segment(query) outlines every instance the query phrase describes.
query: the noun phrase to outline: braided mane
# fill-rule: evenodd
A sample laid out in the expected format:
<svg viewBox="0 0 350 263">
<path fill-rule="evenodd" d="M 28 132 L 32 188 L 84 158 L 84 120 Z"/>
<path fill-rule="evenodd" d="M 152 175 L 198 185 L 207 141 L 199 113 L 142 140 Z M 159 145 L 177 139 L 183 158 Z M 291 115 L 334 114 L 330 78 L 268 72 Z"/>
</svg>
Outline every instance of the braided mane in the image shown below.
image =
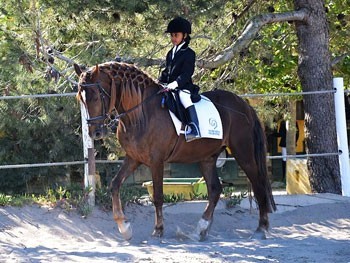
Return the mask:
<svg viewBox="0 0 350 263">
<path fill-rule="evenodd" d="M 109 75 L 112 80 L 111 99 L 110 105 L 115 105 L 117 96 L 119 99 L 119 104 L 123 109 L 125 111 L 134 107 L 137 105 L 141 104 L 144 99 L 143 94 L 145 89 L 152 86 L 157 86 L 155 80 L 150 76 L 135 66 L 130 64 L 117 62 L 107 62 L 99 65 L 99 70 L 104 72 Z M 133 124 L 136 124 L 137 121 L 141 121 L 143 114 L 142 106 L 141 106 L 128 114 Z"/>
<path fill-rule="evenodd" d="M 131 82 L 133 82 L 135 86 L 138 86 L 138 88 L 148 88 L 146 87 L 152 84 L 155 84 L 155 80 L 149 75 L 134 65 L 121 62 L 111 61 L 113 62 L 106 62 L 99 65 L 99 69 L 105 71 L 109 71 L 115 78 L 119 78 L 124 81 L 128 79 L 133 81 Z"/>
</svg>

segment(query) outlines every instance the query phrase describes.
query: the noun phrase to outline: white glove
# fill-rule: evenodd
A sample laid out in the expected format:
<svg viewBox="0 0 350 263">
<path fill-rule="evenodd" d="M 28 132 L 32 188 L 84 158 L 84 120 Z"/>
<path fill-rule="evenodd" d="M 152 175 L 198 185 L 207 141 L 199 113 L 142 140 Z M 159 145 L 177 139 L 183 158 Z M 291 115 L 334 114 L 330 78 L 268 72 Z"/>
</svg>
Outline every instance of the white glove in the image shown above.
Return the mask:
<svg viewBox="0 0 350 263">
<path fill-rule="evenodd" d="M 173 90 L 177 88 L 178 87 L 178 83 L 175 81 L 172 82 L 167 85 L 167 87 L 168 89 Z"/>
</svg>

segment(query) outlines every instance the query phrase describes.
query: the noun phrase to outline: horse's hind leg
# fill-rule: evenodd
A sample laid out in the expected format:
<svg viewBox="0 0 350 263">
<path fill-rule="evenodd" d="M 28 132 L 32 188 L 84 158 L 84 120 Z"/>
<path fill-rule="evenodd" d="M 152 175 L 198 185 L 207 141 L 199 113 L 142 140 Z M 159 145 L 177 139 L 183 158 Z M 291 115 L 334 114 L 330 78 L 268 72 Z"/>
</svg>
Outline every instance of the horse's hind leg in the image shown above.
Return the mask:
<svg viewBox="0 0 350 263">
<path fill-rule="evenodd" d="M 246 174 L 251 183 L 255 198 L 257 201 L 259 209 L 259 225 L 253 237 L 260 238 L 266 238 L 266 233 L 269 226 L 268 213 L 276 210 L 276 207 L 272 193 L 271 187 L 267 172 L 266 161 L 266 144 L 265 135 L 261 125 L 254 111 L 252 111 L 253 116 L 253 120 L 245 125 L 241 125 L 239 130 L 235 129 L 233 133 L 230 134 L 229 142 L 229 146 L 232 151 L 237 162 Z"/>
<path fill-rule="evenodd" d="M 248 168 L 244 169 L 247 175 L 250 180 L 254 194 L 254 196 L 258 204 L 259 210 L 259 224 L 253 236 L 255 238 L 261 239 L 265 239 L 266 237 L 266 231 L 267 233 L 269 227 L 268 210 L 267 204 L 268 202 L 268 197 L 265 186 L 267 182 L 262 182 L 262 178 L 259 178 L 256 171 L 252 171 L 254 170 L 253 166 Z"/>
<path fill-rule="evenodd" d="M 124 239 L 128 240 L 132 238 L 132 229 L 130 224 L 127 220 L 123 212 L 120 197 L 120 188 L 125 179 L 141 164 L 127 156 L 126 157 L 117 175 L 113 179 L 111 183 L 112 198 L 113 216 L 118 226 L 119 231 L 123 235 Z"/>
<path fill-rule="evenodd" d="M 216 165 L 217 156 L 213 156 L 207 160 L 200 163 L 200 168 L 205 180 L 207 185 L 208 195 L 208 203 L 200 220 L 197 225 L 195 232 L 195 238 L 200 241 L 204 240 L 207 236 L 213 219 L 213 214 L 221 193 L 222 191 L 222 186 L 217 174 Z"/>
<path fill-rule="evenodd" d="M 255 238 L 262 239 L 266 239 L 266 232 L 269 226 L 268 213 L 270 209 L 269 204 L 269 194 L 268 196 L 269 182 L 267 176 L 264 172 L 262 175 L 259 171 L 258 164 L 251 158 L 246 158 L 241 156 L 248 156 L 247 152 L 240 154 L 239 151 L 235 155 L 236 160 L 240 166 L 246 174 L 252 186 L 254 196 L 258 204 L 259 210 L 259 223 L 258 227 L 253 236 Z M 250 155 L 253 157 L 253 153 Z"/>
</svg>

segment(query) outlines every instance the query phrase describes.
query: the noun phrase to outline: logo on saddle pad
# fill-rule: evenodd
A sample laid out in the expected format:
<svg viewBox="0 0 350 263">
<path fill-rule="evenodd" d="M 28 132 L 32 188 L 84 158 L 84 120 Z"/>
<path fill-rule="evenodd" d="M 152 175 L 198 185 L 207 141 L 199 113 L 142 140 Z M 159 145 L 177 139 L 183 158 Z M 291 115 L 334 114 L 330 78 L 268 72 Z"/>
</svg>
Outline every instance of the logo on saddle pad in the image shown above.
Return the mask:
<svg viewBox="0 0 350 263">
<path fill-rule="evenodd" d="M 209 125 L 211 128 L 212 129 L 208 129 L 208 133 L 212 135 L 218 135 L 222 134 L 222 126 L 220 130 L 218 128 L 218 123 L 216 119 L 214 118 L 209 118 Z M 219 115 L 219 120 L 221 126 L 221 120 Z"/>
<path fill-rule="evenodd" d="M 201 99 L 198 103 L 194 103 L 198 117 L 200 133 L 201 133 L 201 138 L 223 139 L 223 132 L 221 119 L 219 114 L 216 108 L 212 102 L 205 96 L 201 95 Z M 185 130 L 181 130 L 182 124 L 180 120 L 175 116 L 175 114 L 169 111 L 171 117 L 178 135 L 183 134 Z"/>
</svg>

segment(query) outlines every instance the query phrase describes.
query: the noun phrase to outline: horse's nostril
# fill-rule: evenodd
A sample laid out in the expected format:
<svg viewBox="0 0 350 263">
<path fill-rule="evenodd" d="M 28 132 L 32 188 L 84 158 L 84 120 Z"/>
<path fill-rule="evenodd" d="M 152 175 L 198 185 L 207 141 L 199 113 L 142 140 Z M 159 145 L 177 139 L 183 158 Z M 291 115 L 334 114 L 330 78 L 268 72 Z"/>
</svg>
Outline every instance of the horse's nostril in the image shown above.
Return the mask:
<svg viewBox="0 0 350 263">
<path fill-rule="evenodd" d="M 95 140 L 99 140 L 105 137 L 107 133 L 106 130 L 107 129 L 101 128 L 103 129 L 98 129 L 93 132 L 93 137 L 91 137 Z"/>
</svg>

